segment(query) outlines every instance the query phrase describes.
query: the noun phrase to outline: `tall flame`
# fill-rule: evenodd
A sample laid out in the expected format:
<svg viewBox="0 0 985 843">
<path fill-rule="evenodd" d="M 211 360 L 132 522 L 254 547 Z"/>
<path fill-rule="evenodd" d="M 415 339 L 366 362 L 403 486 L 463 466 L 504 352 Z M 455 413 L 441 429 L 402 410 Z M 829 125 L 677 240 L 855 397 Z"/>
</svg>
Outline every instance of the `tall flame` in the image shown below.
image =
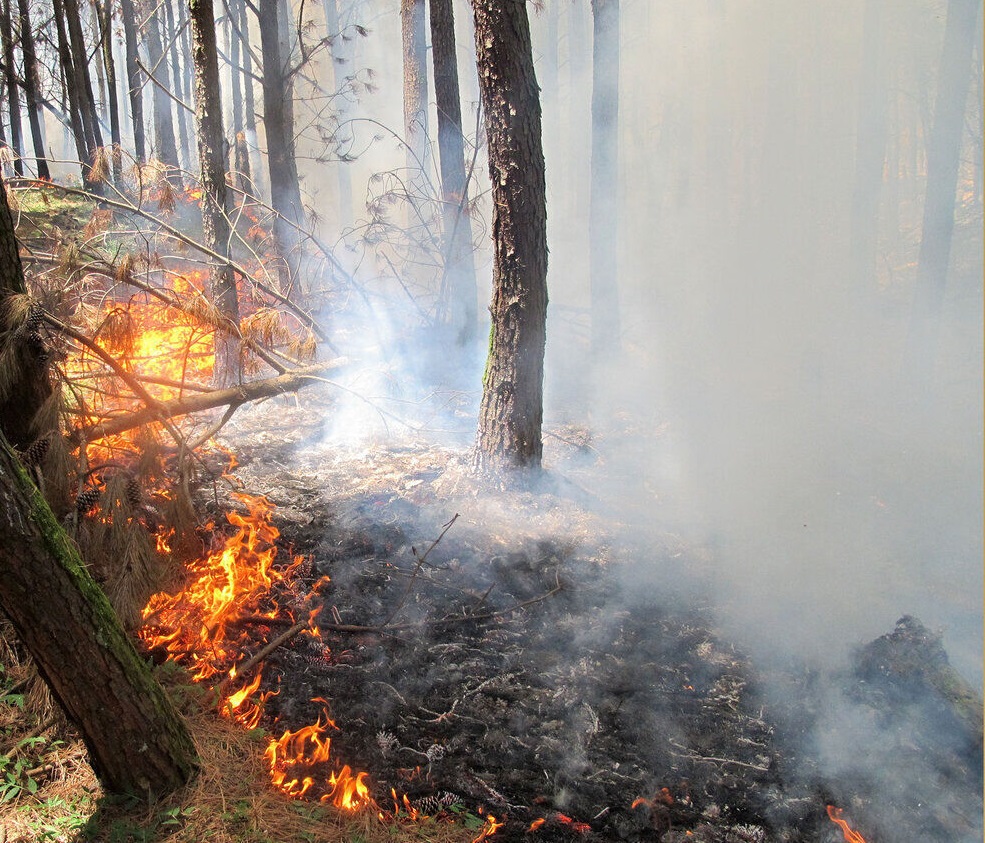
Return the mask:
<svg viewBox="0 0 985 843">
<path fill-rule="evenodd" d="M 826 808 L 829 819 L 839 826 L 847 843 L 866 843 L 865 838 L 859 833 L 851 828 L 849 824 L 842 817 L 843 809 L 828 804 Z"/>
</svg>

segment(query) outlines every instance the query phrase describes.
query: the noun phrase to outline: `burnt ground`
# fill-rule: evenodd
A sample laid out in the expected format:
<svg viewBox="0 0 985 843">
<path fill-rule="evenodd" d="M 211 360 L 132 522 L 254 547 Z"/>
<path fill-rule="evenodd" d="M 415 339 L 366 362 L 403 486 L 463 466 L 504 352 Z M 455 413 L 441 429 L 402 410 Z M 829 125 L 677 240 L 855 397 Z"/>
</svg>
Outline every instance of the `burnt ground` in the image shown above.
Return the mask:
<svg viewBox="0 0 985 843">
<path fill-rule="evenodd" d="M 392 788 L 422 812 L 491 813 L 507 821 L 499 840 L 830 841 L 846 839 L 825 813 L 826 803 L 838 804 L 868 842 L 981 839 L 980 739 L 936 740 L 935 721 L 942 709 L 895 702 L 857 671 L 823 675 L 805 666 L 759 668 L 720 635 L 699 587 L 680 587 L 685 569 L 699 581 L 704 556 L 667 533 L 620 543 L 620 524 L 588 513 L 586 488 L 549 478 L 536 490 L 476 490 L 461 464 L 462 452 L 424 446 L 332 448 L 320 444 L 286 413 L 281 434 L 246 420 L 234 431 L 239 483 L 275 502 L 285 553 L 306 556 L 298 595 L 325 574 L 332 579 L 315 603 L 324 644 L 300 635 L 268 657 L 262 687 L 280 692 L 266 703 L 270 729 L 297 728 L 315 721 L 327 698 L 337 729 L 331 738 L 334 758 L 370 773 L 374 797 L 386 808 Z M 859 758 L 833 777 L 818 731 L 835 701 L 850 710 Z M 885 769 L 907 769 L 899 784 L 887 784 Z M 258 628 L 259 640 L 281 630 Z"/>
</svg>

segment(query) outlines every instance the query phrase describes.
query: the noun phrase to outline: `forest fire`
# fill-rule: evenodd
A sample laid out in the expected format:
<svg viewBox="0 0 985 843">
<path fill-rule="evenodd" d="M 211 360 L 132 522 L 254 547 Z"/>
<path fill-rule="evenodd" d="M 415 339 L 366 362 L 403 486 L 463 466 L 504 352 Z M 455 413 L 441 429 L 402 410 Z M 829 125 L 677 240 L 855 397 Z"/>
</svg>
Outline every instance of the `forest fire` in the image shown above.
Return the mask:
<svg viewBox="0 0 985 843">
<path fill-rule="evenodd" d="M 859 833 L 851 828 L 847 821 L 842 818 L 843 809 L 827 804 L 826 808 L 828 816 L 832 822 L 839 826 L 845 839 L 846 843 L 866 843 L 865 838 Z"/>
</svg>

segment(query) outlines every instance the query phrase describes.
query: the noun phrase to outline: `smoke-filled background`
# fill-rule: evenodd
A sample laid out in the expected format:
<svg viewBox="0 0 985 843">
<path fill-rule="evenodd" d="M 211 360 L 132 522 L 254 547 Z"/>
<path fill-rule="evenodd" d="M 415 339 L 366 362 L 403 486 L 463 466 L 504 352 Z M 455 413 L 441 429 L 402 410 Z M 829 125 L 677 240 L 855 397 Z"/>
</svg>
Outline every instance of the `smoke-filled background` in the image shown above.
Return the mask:
<svg viewBox="0 0 985 843">
<path fill-rule="evenodd" d="M 619 29 L 619 103 L 616 180 L 603 186 L 618 199 L 614 259 L 604 282 L 618 299 L 622 353 L 603 365 L 591 349 L 590 257 L 592 10 L 587 0 L 528 3 L 543 107 L 550 244 L 546 463 L 551 470 L 551 431 L 588 430 L 594 438 L 572 477 L 590 489 L 602 509 L 632 526 L 655 525 L 707 550 L 711 572 L 705 571 L 730 631 L 757 651 L 838 663 L 848 648 L 886 632 L 907 611 L 942 633 L 953 663 L 975 684 L 982 680 L 982 57 L 980 24 L 976 25 L 950 263 L 936 345 L 915 348 L 933 375 L 921 379 L 912 364 L 917 270 L 927 166 L 948 3 L 931 0 L 880 3 L 875 0 L 761 0 L 683 3 L 622 0 Z M 426 329 L 428 263 L 372 223 L 381 206 L 398 223 L 405 212 L 399 200 L 378 203 L 406 168 L 402 134 L 398 3 L 342 4 L 368 34 L 351 36 L 345 72 L 359 80 L 343 120 L 355 161 L 341 165 L 301 160 L 305 190 L 339 244 L 342 258 L 366 287 L 335 315 L 340 344 L 371 363 L 346 384 L 360 395 L 344 402 L 327 429 L 335 442 L 405 430 L 400 418 L 427 434 L 452 431 L 464 446 L 473 434 L 485 347 L 449 354 L 445 335 Z M 472 183 L 480 314 L 489 302 L 489 208 L 468 3 L 456 3 L 463 118 L 471 144 L 480 141 Z M 858 258 L 861 164 L 875 147 L 883 172 L 870 196 L 871 251 Z M 353 208 L 337 211 L 335 179 L 344 166 L 353 186 Z M 685 579 L 688 571 L 660 571 L 661 576 Z M 364 397 L 399 418 L 382 417 Z M 358 327 L 346 324 L 346 312 L 359 315 Z"/>
</svg>

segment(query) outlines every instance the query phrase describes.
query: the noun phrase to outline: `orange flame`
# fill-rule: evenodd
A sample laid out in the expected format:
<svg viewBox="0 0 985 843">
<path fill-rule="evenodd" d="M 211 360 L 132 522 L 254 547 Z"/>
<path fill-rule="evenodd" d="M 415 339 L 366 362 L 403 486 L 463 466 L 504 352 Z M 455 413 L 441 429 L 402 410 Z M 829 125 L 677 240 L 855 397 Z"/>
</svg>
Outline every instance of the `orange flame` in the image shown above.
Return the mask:
<svg viewBox="0 0 985 843">
<path fill-rule="evenodd" d="M 826 809 L 830 820 L 839 826 L 843 834 L 846 843 L 866 843 L 865 838 L 859 833 L 851 828 L 849 824 L 842 818 L 843 809 L 831 805 L 827 805 Z"/>
<path fill-rule="evenodd" d="M 494 815 L 490 814 L 486 816 L 486 823 L 479 835 L 472 840 L 471 843 L 479 843 L 494 835 L 505 823 L 499 820 Z"/>
</svg>

